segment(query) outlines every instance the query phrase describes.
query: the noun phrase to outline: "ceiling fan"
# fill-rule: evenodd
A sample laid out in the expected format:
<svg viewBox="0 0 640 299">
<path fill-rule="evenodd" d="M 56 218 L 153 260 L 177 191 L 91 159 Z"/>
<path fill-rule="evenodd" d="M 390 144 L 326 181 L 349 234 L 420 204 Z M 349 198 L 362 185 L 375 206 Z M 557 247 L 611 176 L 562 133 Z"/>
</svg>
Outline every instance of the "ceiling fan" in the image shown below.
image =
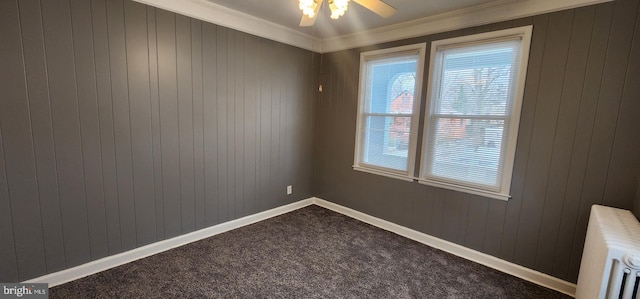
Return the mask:
<svg viewBox="0 0 640 299">
<path fill-rule="evenodd" d="M 299 26 L 313 26 L 317 17 L 324 0 L 299 0 L 299 7 L 304 12 Z M 359 4 L 364 7 L 381 16 L 387 18 L 391 16 L 397 12 L 397 10 L 384 2 L 380 0 L 351 0 L 354 2 Z M 331 13 L 331 18 L 336 19 L 343 15 L 346 12 L 349 0 L 327 0 Z"/>
</svg>

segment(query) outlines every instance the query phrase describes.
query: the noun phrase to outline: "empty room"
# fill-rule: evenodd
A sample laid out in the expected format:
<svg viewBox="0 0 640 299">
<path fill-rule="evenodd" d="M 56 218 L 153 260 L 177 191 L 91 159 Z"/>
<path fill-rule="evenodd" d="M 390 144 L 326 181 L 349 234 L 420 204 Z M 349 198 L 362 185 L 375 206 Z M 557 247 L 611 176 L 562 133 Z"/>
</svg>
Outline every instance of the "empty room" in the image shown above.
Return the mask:
<svg viewBox="0 0 640 299">
<path fill-rule="evenodd" d="M 640 298 L 640 0 L 280 0 L 258 1 L 194 0 L 0 0 L 0 291 L 0 298 L 184 298 Z"/>
</svg>

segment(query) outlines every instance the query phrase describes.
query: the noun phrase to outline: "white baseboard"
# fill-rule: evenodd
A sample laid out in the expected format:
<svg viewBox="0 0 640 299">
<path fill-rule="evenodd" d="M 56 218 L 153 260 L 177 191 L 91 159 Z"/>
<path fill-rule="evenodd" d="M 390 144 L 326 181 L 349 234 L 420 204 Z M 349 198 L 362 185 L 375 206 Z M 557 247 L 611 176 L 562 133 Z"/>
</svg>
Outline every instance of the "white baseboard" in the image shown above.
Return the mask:
<svg viewBox="0 0 640 299">
<path fill-rule="evenodd" d="M 389 231 L 427 245 L 472 261 L 571 296 L 575 296 L 576 285 L 537 271 L 455 244 L 399 225 L 319 198 L 314 197 L 290 204 L 213 226 L 165 240 L 161 241 L 64 270 L 46 275 L 23 282 L 26 283 L 48 283 L 52 287 L 131 262 L 190 243 L 283 214 L 314 204 Z"/>
<path fill-rule="evenodd" d="M 169 239 L 157 242 L 114 255 L 103 258 L 84 264 L 29 280 L 23 283 L 48 283 L 49 287 L 55 286 L 131 262 L 187 244 L 254 223 L 302 208 L 313 204 L 313 198 L 310 198 L 272 209 L 220 224 L 182 235 Z"/>
<path fill-rule="evenodd" d="M 431 236 L 397 224 L 371 216 L 361 212 L 318 198 L 313 198 L 313 204 L 323 207 L 342 214 L 361 221 L 397 234 L 435 248 L 514 276 L 557 291 L 566 294 L 575 298 L 576 285 L 549 275 L 527 268 L 463 246 Z"/>
</svg>

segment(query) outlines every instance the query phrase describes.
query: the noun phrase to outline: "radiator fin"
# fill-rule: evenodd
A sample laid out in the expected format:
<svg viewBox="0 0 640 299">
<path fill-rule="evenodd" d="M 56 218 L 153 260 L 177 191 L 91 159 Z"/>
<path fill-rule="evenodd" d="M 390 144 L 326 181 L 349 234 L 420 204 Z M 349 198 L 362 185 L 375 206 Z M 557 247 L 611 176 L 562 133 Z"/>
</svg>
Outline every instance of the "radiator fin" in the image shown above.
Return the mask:
<svg viewBox="0 0 640 299">
<path fill-rule="evenodd" d="M 594 205 L 591 210 L 576 293 L 576 298 L 581 299 L 638 299 L 638 286 L 640 279 L 640 224 L 630 211 L 608 207 Z"/>
</svg>

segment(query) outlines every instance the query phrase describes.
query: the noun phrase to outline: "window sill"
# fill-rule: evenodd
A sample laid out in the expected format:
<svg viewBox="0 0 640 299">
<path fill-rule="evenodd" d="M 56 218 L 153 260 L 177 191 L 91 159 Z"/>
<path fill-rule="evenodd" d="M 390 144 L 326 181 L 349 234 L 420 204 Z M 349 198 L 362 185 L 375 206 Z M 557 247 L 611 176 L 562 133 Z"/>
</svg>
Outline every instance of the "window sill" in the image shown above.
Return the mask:
<svg viewBox="0 0 640 299">
<path fill-rule="evenodd" d="M 390 172 L 385 171 L 381 170 L 358 166 L 354 165 L 353 168 L 354 170 L 373 174 L 401 180 L 406 181 L 414 181 L 416 178 L 408 176 L 409 175 Z"/>
<path fill-rule="evenodd" d="M 441 182 L 437 181 L 423 179 L 419 179 L 418 182 L 422 184 L 446 189 L 450 190 L 457 191 L 480 196 L 507 201 L 512 197 L 510 195 L 478 189 L 467 187 L 451 184 Z"/>
</svg>

